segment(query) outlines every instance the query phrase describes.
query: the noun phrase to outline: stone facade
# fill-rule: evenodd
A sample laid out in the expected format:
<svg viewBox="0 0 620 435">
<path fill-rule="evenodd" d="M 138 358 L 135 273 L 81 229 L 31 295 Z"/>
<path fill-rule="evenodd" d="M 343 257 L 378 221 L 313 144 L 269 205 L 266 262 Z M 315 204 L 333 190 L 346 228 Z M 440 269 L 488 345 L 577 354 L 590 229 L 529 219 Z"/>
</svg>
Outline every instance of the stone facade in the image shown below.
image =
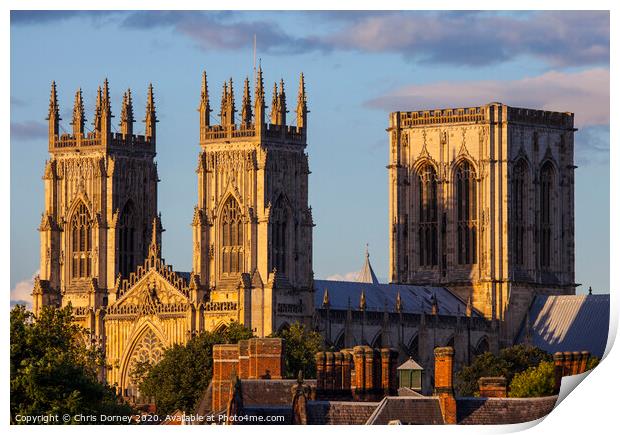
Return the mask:
<svg viewBox="0 0 620 435">
<path fill-rule="evenodd" d="M 573 114 L 516 108 L 497 103 L 491 103 L 481 107 L 391 113 L 388 131 L 390 147 L 389 162 L 390 282 L 440 285 L 450 288 L 465 300 L 472 298 L 474 306 L 488 318 L 500 320 L 502 344 L 511 343 L 535 294 L 571 294 L 575 292 L 574 271 L 574 209 Z"/>
</svg>

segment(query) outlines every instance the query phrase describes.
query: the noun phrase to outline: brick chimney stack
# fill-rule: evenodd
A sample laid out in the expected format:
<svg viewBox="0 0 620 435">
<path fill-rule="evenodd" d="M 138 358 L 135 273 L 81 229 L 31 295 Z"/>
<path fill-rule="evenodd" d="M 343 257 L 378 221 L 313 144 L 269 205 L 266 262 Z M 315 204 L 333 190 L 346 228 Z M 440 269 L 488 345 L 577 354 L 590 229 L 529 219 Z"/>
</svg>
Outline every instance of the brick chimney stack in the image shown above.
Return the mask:
<svg viewBox="0 0 620 435">
<path fill-rule="evenodd" d="M 439 397 L 440 405 L 445 424 L 456 424 L 456 401 L 454 396 L 453 383 L 453 369 L 454 349 L 451 347 L 440 347 L 435 349 L 435 395 Z"/>
</svg>

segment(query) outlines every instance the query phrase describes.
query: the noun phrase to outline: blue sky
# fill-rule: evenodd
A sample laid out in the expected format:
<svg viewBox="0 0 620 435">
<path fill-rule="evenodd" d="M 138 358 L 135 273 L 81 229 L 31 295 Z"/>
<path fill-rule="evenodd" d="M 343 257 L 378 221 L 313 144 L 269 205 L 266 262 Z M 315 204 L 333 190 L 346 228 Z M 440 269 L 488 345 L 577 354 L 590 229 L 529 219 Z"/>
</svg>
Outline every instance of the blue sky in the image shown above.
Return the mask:
<svg viewBox="0 0 620 435">
<path fill-rule="evenodd" d="M 11 13 L 11 299 L 26 299 L 30 283 L 39 263 L 39 225 L 43 202 L 42 172 L 47 155 L 47 112 L 50 80 L 57 80 L 63 128 L 69 131 L 74 92 L 81 86 L 90 123 L 96 89 L 106 76 L 110 80 L 113 113 L 118 114 L 123 91 L 131 86 L 137 120 L 141 121 L 148 82 L 154 84 L 158 117 L 159 206 L 164 224 L 163 255 L 178 271 L 191 269 L 191 218 L 197 195 L 194 169 L 198 150 L 198 104 L 201 70 L 207 71 L 213 101 L 217 107 L 222 82 L 232 76 L 239 99 L 242 79 L 252 74 L 252 38 L 255 33 L 267 85 L 283 77 L 291 100 L 296 95 L 299 72 L 305 73 L 309 107 L 310 200 L 314 218 L 314 277 L 350 276 L 362 266 L 364 246 L 369 243 L 373 267 L 381 280 L 386 280 L 388 264 L 387 185 L 387 124 L 389 111 L 478 105 L 494 101 L 520 106 L 575 112 L 579 131 L 576 135 L 576 281 L 599 292 L 609 292 L 609 15 L 605 12 L 201 12 L 118 12 L 24 11 Z M 134 129 L 143 132 L 143 123 L 137 122 Z"/>
</svg>

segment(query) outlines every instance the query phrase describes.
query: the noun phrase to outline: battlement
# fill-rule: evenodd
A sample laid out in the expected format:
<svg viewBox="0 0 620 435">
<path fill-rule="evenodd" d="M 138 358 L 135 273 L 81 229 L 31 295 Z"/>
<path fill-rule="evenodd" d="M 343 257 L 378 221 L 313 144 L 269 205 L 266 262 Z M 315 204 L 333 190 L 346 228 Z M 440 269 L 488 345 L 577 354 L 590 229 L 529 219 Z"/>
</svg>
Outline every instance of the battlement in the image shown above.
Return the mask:
<svg viewBox="0 0 620 435">
<path fill-rule="evenodd" d="M 203 147 L 224 142 L 239 141 L 251 139 L 272 141 L 305 146 L 306 142 L 307 120 L 307 107 L 304 78 L 301 73 L 296 110 L 296 125 L 287 125 L 287 105 L 283 79 L 278 87 L 274 82 L 273 94 L 270 114 L 265 122 L 265 94 L 261 67 L 257 72 L 254 90 L 254 102 L 251 101 L 249 79 L 245 78 L 240 115 L 240 120 L 235 116 L 237 112 L 235 102 L 233 81 L 224 82 L 221 101 L 218 124 L 211 124 L 211 106 L 207 82 L 206 73 L 203 71 L 200 104 L 198 110 L 200 114 L 200 143 Z"/>
<path fill-rule="evenodd" d="M 503 106 L 505 110 L 504 120 L 510 123 L 524 123 L 559 128 L 573 129 L 574 114 L 569 112 L 560 112 L 532 109 L 511 107 L 497 103 L 490 103 L 483 106 L 460 108 L 449 108 L 424 110 L 404 112 L 392 112 L 390 116 L 390 128 L 396 128 L 398 123 L 401 129 L 426 125 L 493 122 L 494 114 L 490 111 L 491 107 Z"/>
<path fill-rule="evenodd" d="M 158 121 L 156 117 L 152 84 L 148 89 L 145 119 L 145 133 L 141 135 L 133 135 L 134 118 L 132 98 L 130 88 L 124 93 L 121 108 L 119 128 L 121 132 L 112 132 L 112 115 L 108 83 L 106 78 L 103 87 L 98 88 L 92 131 L 85 131 L 85 124 L 86 120 L 81 88 L 76 92 L 71 124 L 73 129 L 71 133 L 60 133 L 60 124 L 59 107 L 55 82 L 52 82 L 48 116 L 49 128 L 48 132 L 49 152 L 78 151 L 82 149 L 114 149 L 135 150 L 154 153 L 156 145 L 155 125 Z"/>
</svg>

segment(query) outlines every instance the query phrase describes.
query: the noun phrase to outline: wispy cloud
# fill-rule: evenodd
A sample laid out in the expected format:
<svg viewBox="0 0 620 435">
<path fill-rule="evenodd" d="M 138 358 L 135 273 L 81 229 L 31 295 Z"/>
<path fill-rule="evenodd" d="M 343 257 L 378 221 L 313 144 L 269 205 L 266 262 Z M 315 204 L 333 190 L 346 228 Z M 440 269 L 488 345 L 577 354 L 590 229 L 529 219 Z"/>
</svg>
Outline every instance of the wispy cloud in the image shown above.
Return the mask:
<svg viewBox="0 0 620 435">
<path fill-rule="evenodd" d="M 10 131 L 11 139 L 26 140 L 32 140 L 37 139 L 46 138 L 48 134 L 48 127 L 45 123 L 38 121 L 25 121 L 23 122 L 11 122 L 10 127 Z"/>
<path fill-rule="evenodd" d="M 10 302 L 11 308 L 17 304 L 26 306 L 29 310 L 32 306 L 32 299 L 31 295 L 34 284 L 34 279 L 39 273 L 38 269 L 32 276 L 28 279 L 23 280 L 17 283 L 14 288 L 11 289 L 10 294 Z"/>
<path fill-rule="evenodd" d="M 358 271 L 351 271 L 353 272 L 349 272 L 342 274 L 334 274 L 329 276 L 325 278 L 326 280 L 337 281 L 356 281 L 358 277 L 360 272 Z"/>
<path fill-rule="evenodd" d="M 537 76 L 514 80 L 455 81 L 406 86 L 366 102 L 365 106 L 390 111 L 428 109 L 447 107 L 464 107 L 480 105 L 496 100 L 512 106 L 533 108 L 558 111 L 570 111 L 575 113 L 575 122 L 578 127 L 609 124 L 610 110 L 610 71 L 601 67 L 579 72 L 569 73 L 553 71 Z"/>
<path fill-rule="evenodd" d="M 607 65 L 609 61 L 609 11 L 603 11 L 468 12 L 378 11 L 285 12 L 198 11 L 12 11 L 11 22 L 16 25 L 44 24 L 75 18 L 85 18 L 97 23 L 109 18 L 124 28 L 147 31 L 157 28 L 167 27 L 187 37 L 204 50 L 233 50 L 251 46 L 254 33 L 260 41 L 262 50 L 269 53 L 304 53 L 312 51 L 355 51 L 369 53 L 396 53 L 409 60 L 437 64 L 479 66 L 498 64 L 524 56 L 533 56 L 554 67 L 593 65 Z M 280 22 L 287 13 L 307 19 L 301 37 L 298 32 L 287 30 Z"/>
</svg>

